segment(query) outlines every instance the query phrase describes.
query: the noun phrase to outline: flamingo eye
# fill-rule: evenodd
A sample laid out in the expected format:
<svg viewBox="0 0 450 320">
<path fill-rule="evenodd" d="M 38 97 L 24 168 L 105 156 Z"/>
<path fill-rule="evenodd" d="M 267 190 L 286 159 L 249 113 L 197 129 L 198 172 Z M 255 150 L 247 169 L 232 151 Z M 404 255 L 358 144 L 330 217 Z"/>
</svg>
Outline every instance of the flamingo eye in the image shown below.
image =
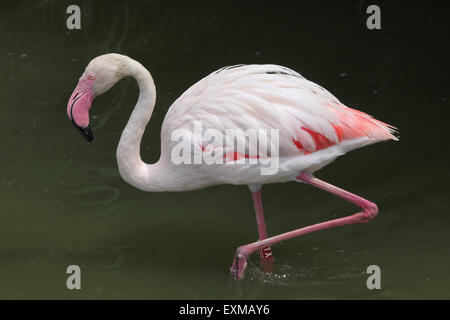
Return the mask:
<svg viewBox="0 0 450 320">
<path fill-rule="evenodd" d="M 93 80 L 97 77 L 96 76 L 91 74 L 91 75 L 88 76 L 89 81 L 90 80 Z"/>
</svg>

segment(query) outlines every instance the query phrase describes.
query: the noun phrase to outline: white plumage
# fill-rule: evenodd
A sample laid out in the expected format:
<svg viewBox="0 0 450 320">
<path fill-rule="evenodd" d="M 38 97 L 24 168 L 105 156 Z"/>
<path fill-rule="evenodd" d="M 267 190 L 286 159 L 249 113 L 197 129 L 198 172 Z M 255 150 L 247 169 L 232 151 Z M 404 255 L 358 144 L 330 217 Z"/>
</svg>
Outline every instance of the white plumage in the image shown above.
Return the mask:
<svg viewBox="0 0 450 320">
<path fill-rule="evenodd" d="M 279 145 L 280 171 L 276 176 L 262 176 L 257 172 L 259 167 L 254 165 L 240 166 L 205 166 L 204 170 L 209 171 L 212 183 L 227 183 L 240 184 L 278 182 L 294 179 L 300 171 L 314 172 L 332 161 L 338 156 L 358 147 L 388 139 L 396 139 L 393 135 L 393 128 L 380 122 L 365 114 L 345 106 L 334 96 L 324 88 L 306 79 L 293 70 L 277 65 L 241 65 L 222 68 L 212 73 L 192 86 L 175 101 L 167 113 L 162 128 L 162 159 L 170 159 L 170 151 L 176 142 L 170 140 L 171 134 L 175 129 L 184 128 L 194 136 L 193 127 L 194 121 L 201 121 L 204 131 L 210 128 L 221 131 L 225 135 L 226 129 L 280 129 Z M 318 133 L 334 144 L 320 150 L 311 132 Z M 337 126 L 347 133 L 347 138 L 340 140 L 336 131 Z M 201 141 L 201 136 L 192 137 L 192 141 Z M 223 147 L 220 145 L 212 145 L 212 149 Z M 197 143 L 192 148 L 202 148 Z M 258 154 L 249 154 L 250 158 Z M 189 170 L 189 165 L 182 170 Z M 299 149 L 299 144 L 305 148 Z M 196 168 L 196 172 L 203 171 Z"/>
</svg>

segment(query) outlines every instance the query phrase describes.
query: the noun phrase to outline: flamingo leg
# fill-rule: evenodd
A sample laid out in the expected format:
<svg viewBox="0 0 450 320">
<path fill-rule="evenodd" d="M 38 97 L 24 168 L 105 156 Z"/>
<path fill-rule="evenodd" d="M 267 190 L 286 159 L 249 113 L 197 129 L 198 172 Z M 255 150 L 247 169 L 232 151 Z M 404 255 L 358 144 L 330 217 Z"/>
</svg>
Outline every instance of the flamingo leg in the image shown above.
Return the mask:
<svg viewBox="0 0 450 320">
<path fill-rule="evenodd" d="M 259 241 L 263 240 L 267 238 L 267 233 L 266 226 L 263 209 L 262 200 L 261 189 L 256 191 L 252 191 L 252 197 L 254 205 L 258 230 L 259 237 Z M 274 260 L 274 258 L 270 247 L 265 247 L 259 250 L 261 266 L 264 271 L 268 272 L 273 271 L 273 267 L 271 267 Z"/>
<path fill-rule="evenodd" d="M 371 220 L 377 215 L 378 211 L 376 204 L 356 195 L 316 178 L 309 174 L 301 173 L 295 180 L 299 182 L 303 182 L 334 194 L 360 207 L 362 211 L 346 217 L 335 219 L 301 228 L 249 244 L 241 246 L 237 248 L 231 272 L 234 277 L 238 280 L 242 278 L 247 264 L 247 260 L 250 255 L 257 250 L 267 247 L 279 242 L 283 241 L 306 234 L 322 230 L 341 226 L 359 223 L 365 223 Z"/>
</svg>

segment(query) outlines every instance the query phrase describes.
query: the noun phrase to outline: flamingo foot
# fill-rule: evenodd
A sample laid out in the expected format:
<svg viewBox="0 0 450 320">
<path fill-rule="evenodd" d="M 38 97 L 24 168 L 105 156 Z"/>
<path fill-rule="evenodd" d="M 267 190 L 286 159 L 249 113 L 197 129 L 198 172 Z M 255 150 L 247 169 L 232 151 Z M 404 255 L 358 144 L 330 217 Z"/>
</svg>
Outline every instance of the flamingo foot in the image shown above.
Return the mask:
<svg viewBox="0 0 450 320">
<path fill-rule="evenodd" d="M 247 262 L 248 256 L 244 255 L 241 251 L 240 248 L 238 248 L 234 259 L 232 267 L 230 268 L 230 272 L 231 276 L 233 276 L 235 280 L 240 280 L 243 278 L 245 270 L 247 266 Z"/>
</svg>

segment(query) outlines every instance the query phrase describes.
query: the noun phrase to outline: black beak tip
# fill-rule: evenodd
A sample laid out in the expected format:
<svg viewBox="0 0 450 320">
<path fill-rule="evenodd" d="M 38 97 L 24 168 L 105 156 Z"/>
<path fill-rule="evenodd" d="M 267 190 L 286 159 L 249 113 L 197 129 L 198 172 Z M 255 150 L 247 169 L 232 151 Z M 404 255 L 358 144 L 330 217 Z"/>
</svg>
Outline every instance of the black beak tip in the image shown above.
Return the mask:
<svg viewBox="0 0 450 320">
<path fill-rule="evenodd" d="M 90 127 L 90 125 L 86 126 L 88 127 L 81 127 L 77 126 L 77 127 L 81 134 L 87 141 L 92 143 L 94 141 L 94 137 L 92 131 Z"/>
</svg>

